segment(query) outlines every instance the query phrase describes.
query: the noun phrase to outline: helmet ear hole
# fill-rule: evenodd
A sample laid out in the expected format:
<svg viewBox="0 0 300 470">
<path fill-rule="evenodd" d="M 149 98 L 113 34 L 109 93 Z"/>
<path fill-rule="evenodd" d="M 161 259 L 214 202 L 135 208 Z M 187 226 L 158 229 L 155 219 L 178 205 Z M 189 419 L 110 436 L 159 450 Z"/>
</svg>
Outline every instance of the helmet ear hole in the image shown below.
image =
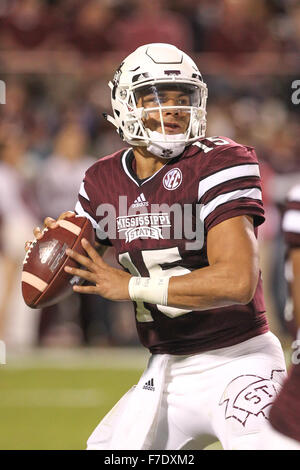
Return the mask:
<svg viewBox="0 0 300 470">
<path fill-rule="evenodd" d="M 125 100 L 127 97 L 127 90 L 123 89 L 121 89 L 118 94 L 119 94 L 119 96 L 121 100 Z"/>
</svg>

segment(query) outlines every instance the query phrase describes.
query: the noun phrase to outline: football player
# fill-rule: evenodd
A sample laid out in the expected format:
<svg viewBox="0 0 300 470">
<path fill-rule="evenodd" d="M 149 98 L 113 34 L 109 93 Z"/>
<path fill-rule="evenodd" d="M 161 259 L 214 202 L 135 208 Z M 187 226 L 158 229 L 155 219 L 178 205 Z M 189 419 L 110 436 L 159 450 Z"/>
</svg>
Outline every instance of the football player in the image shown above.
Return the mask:
<svg viewBox="0 0 300 470">
<path fill-rule="evenodd" d="M 264 448 L 272 450 L 300 450 L 300 400 L 299 396 L 300 380 L 300 276 L 300 184 L 292 189 L 288 195 L 285 213 L 283 219 L 282 227 L 287 247 L 287 258 L 292 267 L 291 288 L 291 293 L 295 322 L 298 328 L 297 334 L 297 338 L 293 343 L 292 363 L 288 377 L 279 395 L 276 399 L 270 411 L 270 421 L 267 425 L 268 431 L 265 436 Z"/>
<path fill-rule="evenodd" d="M 141 342 L 150 352 L 149 362 L 138 384 L 127 393 L 99 424 L 88 440 L 88 449 L 202 449 L 219 438 L 224 449 L 255 449 L 263 438 L 262 431 L 271 405 L 285 376 L 285 361 L 279 340 L 269 331 L 264 304 L 262 282 L 259 268 L 257 232 L 264 219 L 259 166 L 254 149 L 225 137 L 205 137 L 207 87 L 194 61 L 183 52 L 169 44 L 149 44 L 140 47 L 123 61 L 110 84 L 113 116 L 106 116 L 129 146 L 99 160 L 87 170 L 81 186 L 75 212 L 93 222 L 100 247 L 113 245 L 122 270 L 112 268 L 103 261 L 98 251 L 86 241 L 82 241 L 87 256 L 81 256 L 72 250 L 67 253 L 84 268 L 80 269 L 66 267 L 66 271 L 87 281 L 88 285 L 74 286 L 74 290 L 81 293 L 100 295 L 111 300 L 134 301 L 137 331 Z M 47 217 L 45 225 L 54 228 L 57 222 Z M 35 229 L 35 237 L 40 238 L 43 231 Z"/>
</svg>

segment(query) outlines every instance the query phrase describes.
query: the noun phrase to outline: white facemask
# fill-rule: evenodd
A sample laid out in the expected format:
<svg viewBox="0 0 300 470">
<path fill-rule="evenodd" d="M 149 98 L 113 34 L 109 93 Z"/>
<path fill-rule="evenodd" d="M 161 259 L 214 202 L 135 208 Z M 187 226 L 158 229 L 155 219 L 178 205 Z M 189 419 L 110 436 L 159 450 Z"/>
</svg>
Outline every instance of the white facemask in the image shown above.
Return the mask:
<svg viewBox="0 0 300 470">
<path fill-rule="evenodd" d="M 164 142 L 165 135 L 155 131 L 148 130 L 148 132 L 152 141 L 147 147 L 147 151 L 153 154 L 158 157 L 162 158 L 169 159 L 176 157 L 182 153 L 186 147 L 186 143 L 182 142 L 185 138 L 185 134 L 180 134 L 168 135 L 168 141 Z M 160 141 L 158 142 L 152 142 L 154 141 Z"/>
</svg>

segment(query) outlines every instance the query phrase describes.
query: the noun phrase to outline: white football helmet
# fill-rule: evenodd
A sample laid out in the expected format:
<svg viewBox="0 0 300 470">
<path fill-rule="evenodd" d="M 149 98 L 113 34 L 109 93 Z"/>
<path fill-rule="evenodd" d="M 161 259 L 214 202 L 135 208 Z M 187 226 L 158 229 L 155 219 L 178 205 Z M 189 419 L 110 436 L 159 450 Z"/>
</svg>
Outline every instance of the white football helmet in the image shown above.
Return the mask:
<svg viewBox="0 0 300 470">
<path fill-rule="evenodd" d="M 172 158 L 180 154 L 186 146 L 205 135 L 206 125 L 206 110 L 207 88 L 195 63 L 189 56 L 172 45 L 160 43 L 154 43 L 139 47 L 122 62 L 115 74 L 112 82 L 109 82 L 113 112 L 113 116 L 106 116 L 107 120 L 114 124 L 121 138 L 133 146 L 146 146 L 151 153 L 163 158 Z M 189 115 L 186 127 L 181 133 L 166 133 L 163 117 L 166 112 L 171 109 Z M 177 100 L 176 105 L 164 106 L 163 90 L 173 90 L 185 96 L 183 101 Z M 145 126 L 145 121 L 150 112 L 155 112 L 159 116 L 161 132 L 153 131 Z M 152 95 L 150 106 L 146 107 L 142 98 Z"/>
</svg>

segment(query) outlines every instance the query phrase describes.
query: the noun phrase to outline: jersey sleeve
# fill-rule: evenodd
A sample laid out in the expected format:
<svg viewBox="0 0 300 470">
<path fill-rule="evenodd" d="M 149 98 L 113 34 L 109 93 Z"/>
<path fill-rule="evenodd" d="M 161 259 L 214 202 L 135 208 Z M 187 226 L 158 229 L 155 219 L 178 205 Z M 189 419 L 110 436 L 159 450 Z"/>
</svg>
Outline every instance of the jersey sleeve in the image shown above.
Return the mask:
<svg viewBox="0 0 300 470">
<path fill-rule="evenodd" d="M 95 174 L 95 164 L 87 171 L 79 189 L 78 199 L 75 207 L 75 211 L 77 215 L 85 217 L 89 219 L 93 226 L 95 230 L 96 240 L 100 243 L 106 245 L 111 246 L 112 244 L 109 239 L 105 232 L 99 225 L 99 218 L 97 215 L 97 207 L 99 203 L 97 196 L 98 196 L 100 190 L 99 185 L 96 184 L 97 178 Z"/>
<path fill-rule="evenodd" d="M 205 176 L 201 178 L 198 189 L 198 203 L 202 205 L 200 215 L 207 231 L 216 225 L 228 219 L 243 215 L 252 216 L 256 228 L 265 221 L 262 197 L 262 192 L 259 165 L 256 154 L 253 148 L 235 144 L 220 147 L 206 156 L 201 157 L 206 160 L 204 170 Z"/>
<path fill-rule="evenodd" d="M 287 244 L 289 249 L 296 248 L 300 248 L 300 185 L 297 185 L 292 189 L 288 195 L 285 207 L 285 210 L 282 223 L 282 227 L 284 235 L 285 240 Z"/>
</svg>

